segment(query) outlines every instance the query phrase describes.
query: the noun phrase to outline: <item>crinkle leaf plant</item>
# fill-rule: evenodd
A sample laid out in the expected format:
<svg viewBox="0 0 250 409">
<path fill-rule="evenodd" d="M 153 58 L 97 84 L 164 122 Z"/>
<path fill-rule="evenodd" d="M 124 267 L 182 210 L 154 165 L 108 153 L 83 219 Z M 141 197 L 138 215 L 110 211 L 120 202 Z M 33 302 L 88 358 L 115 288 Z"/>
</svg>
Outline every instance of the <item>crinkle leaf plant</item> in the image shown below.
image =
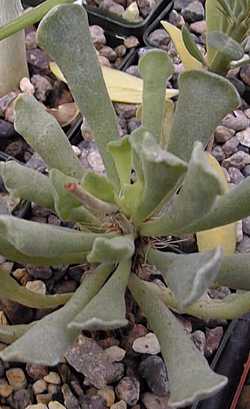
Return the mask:
<svg viewBox="0 0 250 409">
<path fill-rule="evenodd" d="M 47 176 L 11 161 L 1 165 L 1 173 L 7 190 L 15 196 L 32 201 L 55 212 L 65 223 L 72 221 L 76 228 L 58 227 L 15 218 L 7 215 L 0 216 L 0 252 L 10 260 L 37 265 L 75 264 L 88 262 L 93 264 L 93 272 L 87 276 L 73 296 L 51 296 L 31 297 L 3 270 L 0 275 L 2 295 L 32 307 L 42 308 L 65 304 L 62 308 L 27 326 L 5 326 L 0 328 L 1 339 L 10 344 L 0 354 L 3 360 L 55 365 L 61 361 L 67 349 L 81 330 L 109 330 L 127 325 L 124 295 L 127 287 L 147 319 L 149 327 L 157 334 L 167 367 L 171 389 L 169 403 L 172 407 L 183 407 L 198 399 L 206 398 L 220 390 L 227 382 L 226 378 L 213 372 L 182 327 L 175 314 L 184 312 L 200 318 L 232 319 L 250 310 L 250 291 L 249 255 L 224 256 L 220 247 L 205 252 L 180 255 L 156 249 L 154 243 L 170 235 L 179 236 L 228 224 L 250 215 L 250 178 L 225 193 L 224 183 L 211 166 L 204 147 L 215 128 L 226 114 L 236 108 L 240 102 L 237 92 L 229 82 L 216 74 L 200 70 L 188 71 L 180 75 L 179 84 L 180 93 L 173 113 L 173 103 L 165 104 L 165 81 L 174 71 L 166 52 L 151 49 L 140 61 L 139 68 L 144 82 L 143 95 L 142 126 L 127 136 L 119 138 L 116 116 L 108 95 L 89 33 L 86 11 L 78 5 L 63 5 L 53 8 L 41 22 L 38 31 L 38 42 L 60 67 L 79 107 L 92 129 L 106 168 L 106 175 L 97 174 L 82 167 L 63 131 L 55 120 L 33 97 L 21 95 L 16 102 L 15 115 L 15 128 L 47 163 L 49 171 Z M 201 297 L 212 284 L 223 285 L 242 290 L 220 301 L 208 300 Z M 166 285 L 165 289 L 139 278 L 137 273 L 146 261 L 159 271 Z"/>
<path fill-rule="evenodd" d="M 171 37 L 182 61 L 186 69 L 199 69 L 203 68 L 218 73 L 225 75 L 230 68 L 238 67 L 250 62 L 249 55 L 244 53 L 244 42 L 247 38 L 250 32 L 250 0 L 206 0 L 206 12 L 207 34 L 206 43 L 207 53 L 204 57 L 186 26 L 183 26 L 182 30 L 163 20 L 162 24 Z"/>
</svg>

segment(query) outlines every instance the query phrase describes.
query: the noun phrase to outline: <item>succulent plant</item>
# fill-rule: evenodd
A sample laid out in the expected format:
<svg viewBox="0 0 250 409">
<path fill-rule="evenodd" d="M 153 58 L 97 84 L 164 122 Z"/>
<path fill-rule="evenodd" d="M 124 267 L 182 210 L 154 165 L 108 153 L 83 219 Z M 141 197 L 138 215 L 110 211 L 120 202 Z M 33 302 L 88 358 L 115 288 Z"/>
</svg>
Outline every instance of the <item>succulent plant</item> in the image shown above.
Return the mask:
<svg viewBox="0 0 250 409">
<path fill-rule="evenodd" d="M 204 68 L 217 73 L 226 74 L 229 69 L 249 63 L 250 60 L 249 55 L 244 53 L 244 42 L 249 34 L 250 20 L 249 9 L 250 11 L 250 0 L 206 0 L 207 39 L 206 44 L 208 53 L 204 56 L 196 44 L 188 29 L 184 26 L 181 30 L 166 21 L 162 21 L 163 26 L 169 33 L 174 43 L 186 69 L 199 69 Z"/>
<path fill-rule="evenodd" d="M 55 365 L 62 360 L 67 349 L 81 330 L 106 330 L 126 326 L 125 292 L 127 288 L 147 318 L 148 324 L 158 337 L 167 366 L 171 390 L 169 404 L 175 407 L 187 406 L 196 399 L 207 397 L 221 389 L 227 382 L 226 378 L 213 372 L 205 359 L 196 348 L 176 317 L 176 313 L 186 313 L 203 318 L 233 318 L 250 309 L 249 295 L 250 283 L 248 265 L 250 256 L 224 256 L 220 246 L 205 252 L 179 255 L 158 250 L 169 235 L 179 236 L 227 224 L 250 215 L 250 183 L 247 179 L 226 193 L 221 178 L 212 168 L 204 148 L 210 136 L 223 117 L 239 105 L 240 100 L 236 90 L 227 80 L 213 73 L 196 70 L 182 73 L 179 80 L 180 91 L 175 111 L 172 102 L 165 103 L 165 81 L 174 72 L 167 53 L 159 50 L 151 50 L 140 60 L 139 69 L 144 82 L 143 95 L 142 126 L 120 140 L 118 133 L 116 116 L 108 95 L 89 32 L 86 12 L 78 5 L 61 5 L 50 11 L 40 24 L 38 31 L 38 42 L 58 64 L 81 111 L 85 116 L 94 133 L 97 146 L 105 164 L 106 174 L 102 175 L 83 168 L 58 123 L 33 97 L 22 95 L 17 100 L 15 110 L 15 128 L 48 165 L 48 176 L 13 162 L 1 163 L 1 174 L 7 190 L 13 195 L 34 202 L 55 212 L 64 223 L 73 222 L 74 228 L 42 224 L 5 215 L 0 216 L 0 250 L 2 255 L 14 261 L 36 265 L 52 265 L 90 263 L 92 272 L 85 277 L 76 292 L 71 297 L 45 296 L 39 300 L 25 291 L 3 270 L 0 275 L 2 296 L 36 308 L 45 308 L 65 303 L 63 307 L 27 326 L 0 326 L 0 339 L 11 344 L 0 353 L 3 360 Z M 243 290 L 220 301 L 209 301 L 202 297 L 207 288 L 215 284 Z M 156 267 L 166 284 L 165 288 L 141 279 L 137 273 L 143 269 L 146 262 Z"/>
</svg>

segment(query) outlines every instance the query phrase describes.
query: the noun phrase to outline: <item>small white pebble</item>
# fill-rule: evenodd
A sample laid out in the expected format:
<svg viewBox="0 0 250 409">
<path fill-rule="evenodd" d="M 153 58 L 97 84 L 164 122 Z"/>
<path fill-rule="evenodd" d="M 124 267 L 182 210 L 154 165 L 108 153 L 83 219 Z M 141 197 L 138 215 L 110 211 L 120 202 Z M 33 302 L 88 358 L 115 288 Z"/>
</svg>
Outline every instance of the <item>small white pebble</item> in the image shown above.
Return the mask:
<svg viewBox="0 0 250 409">
<path fill-rule="evenodd" d="M 118 362 L 122 361 L 126 354 L 126 351 L 123 349 L 117 346 L 112 346 L 106 349 L 105 348 L 105 353 L 108 355 L 112 362 Z"/>
<path fill-rule="evenodd" d="M 72 148 L 77 157 L 80 157 L 81 155 L 81 151 L 78 146 L 72 145 Z"/>
<path fill-rule="evenodd" d="M 45 295 L 46 293 L 46 286 L 44 282 L 40 280 L 36 280 L 32 281 L 28 281 L 26 284 L 26 288 L 31 291 L 36 293 L 39 294 Z"/>
<path fill-rule="evenodd" d="M 25 409 L 48 409 L 48 408 L 45 404 L 39 403 L 37 404 L 33 404 L 26 407 Z"/>
<path fill-rule="evenodd" d="M 61 384 L 61 379 L 59 375 L 55 372 L 51 371 L 50 373 L 43 378 L 46 382 L 52 384 L 57 385 Z"/>
<path fill-rule="evenodd" d="M 66 407 L 57 401 L 52 401 L 48 404 L 48 408 L 51 409 L 66 409 Z"/>
<path fill-rule="evenodd" d="M 33 390 L 36 395 L 38 394 L 45 393 L 43 392 L 47 391 L 47 383 L 42 379 L 40 379 L 36 381 L 32 386 Z"/>
<path fill-rule="evenodd" d="M 135 352 L 142 353 L 146 353 L 151 355 L 155 355 L 159 353 L 160 353 L 160 345 L 158 340 L 155 334 L 153 333 L 149 333 L 145 335 L 145 336 L 137 338 L 133 343 L 132 347 Z"/>
</svg>

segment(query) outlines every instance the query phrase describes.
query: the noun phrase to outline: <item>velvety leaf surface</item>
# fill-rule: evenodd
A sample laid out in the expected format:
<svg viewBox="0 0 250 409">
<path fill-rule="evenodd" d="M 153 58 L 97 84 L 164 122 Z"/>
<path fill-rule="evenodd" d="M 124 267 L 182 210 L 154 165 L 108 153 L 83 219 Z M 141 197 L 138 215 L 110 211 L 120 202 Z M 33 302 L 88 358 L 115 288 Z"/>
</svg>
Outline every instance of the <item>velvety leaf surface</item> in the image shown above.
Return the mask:
<svg viewBox="0 0 250 409">
<path fill-rule="evenodd" d="M 182 29 L 182 36 L 185 46 L 191 55 L 202 64 L 205 65 L 206 65 L 203 54 L 201 52 L 193 38 L 189 30 L 186 26 L 183 26 Z"/>
<path fill-rule="evenodd" d="M 31 308 L 36 308 L 41 309 L 52 308 L 64 304 L 68 301 L 72 294 L 65 294 L 45 295 L 41 294 L 31 291 L 24 287 L 18 284 L 18 282 L 10 275 L 11 274 L 0 267 L 0 297 L 5 298 L 11 301 L 16 302 Z"/>
<path fill-rule="evenodd" d="M 81 309 L 85 307 L 96 294 L 103 284 L 112 270 L 112 264 L 100 266 L 93 272 L 86 277 L 79 288 L 74 294 L 67 304 L 59 310 L 52 313 L 41 319 L 35 324 L 22 336 L 10 346 L 0 352 L 1 359 L 8 361 L 14 361 L 39 364 L 44 365 L 53 366 L 63 361 L 63 355 L 79 333 L 79 329 L 71 329 L 67 328 L 68 324 Z"/>
<path fill-rule="evenodd" d="M 0 341 L 6 344 L 9 344 L 13 342 L 19 338 L 26 332 L 30 329 L 33 324 L 32 322 L 31 324 L 27 324 L 9 325 L 0 325 Z"/>
<path fill-rule="evenodd" d="M 134 217 L 137 223 L 139 223 L 147 218 L 157 209 L 161 208 L 161 203 L 169 198 L 177 188 L 178 184 L 185 173 L 187 169 L 187 164 L 183 161 L 171 154 L 160 148 L 159 144 L 157 144 L 154 137 L 148 132 L 142 128 L 134 132 L 130 136 L 130 141 L 133 150 L 140 161 L 140 167 L 142 168 L 144 183 L 144 190 L 141 197 L 139 206 L 136 210 Z"/>
<path fill-rule="evenodd" d="M 165 110 L 164 106 L 166 83 L 168 77 L 172 75 L 174 71 L 173 65 L 167 53 L 161 50 L 150 50 L 139 60 L 139 71 L 143 80 L 143 108 L 142 123 L 143 127 L 153 135 L 158 143 L 160 143 L 162 139 L 162 130 Z"/>
<path fill-rule="evenodd" d="M 164 235 L 178 233 L 180 231 L 186 231 L 189 225 L 196 221 L 201 219 L 210 210 L 219 194 L 223 193 L 223 186 L 221 180 L 209 164 L 207 156 L 203 150 L 201 144 L 197 142 L 195 145 L 189 165 L 187 173 L 183 183 L 183 186 L 178 194 L 177 194 L 164 214 L 151 222 L 146 223 L 142 225 L 141 232 L 142 235 Z"/>
<path fill-rule="evenodd" d="M 5 187 L 10 193 L 16 197 L 34 202 L 39 205 L 46 208 L 54 209 L 53 198 L 53 190 L 48 177 L 34 170 L 21 165 L 14 161 L 0 162 L 0 173 L 2 178 L 4 182 Z"/>
<path fill-rule="evenodd" d="M 170 392 L 169 405 L 174 408 L 190 406 L 195 400 L 204 399 L 218 392 L 228 382 L 226 377 L 216 374 L 211 370 L 205 357 L 198 351 L 189 335 L 187 335 L 182 325 L 168 308 L 163 303 L 157 293 L 153 291 L 151 286 L 134 275 L 133 275 L 129 283 L 129 287 L 136 301 L 144 313 L 148 321 L 150 327 L 157 336 L 161 346 L 161 352 L 167 365 L 170 388 Z"/>
<path fill-rule="evenodd" d="M 113 187 L 111 183 L 106 176 L 99 175 L 93 172 L 88 172 L 83 178 L 81 182 L 81 184 L 89 193 L 93 195 L 97 198 L 101 200 L 105 201 L 109 203 L 114 203 L 114 192 Z"/>
<path fill-rule="evenodd" d="M 128 184 L 130 183 L 131 171 L 132 167 L 131 160 L 131 148 L 128 137 L 124 136 L 123 138 L 117 141 L 113 141 L 108 144 L 108 148 L 113 158 L 119 178 L 121 188 L 124 184 Z"/>
<path fill-rule="evenodd" d="M 90 331 L 97 330 L 110 330 L 128 325 L 126 315 L 125 292 L 127 287 L 131 264 L 131 260 L 128 259 L 121 262 L 109 280 L 105 284 L 99 292 L 81 312 L 69 323 L 68 328 L 77 328 L 80 330 L 86 330 Z"/>
<path fill-rule="evenodd" d="M 87 259 L 90 263 L 107 262 L 111 262 L 116 263 L 124 259 L 128 259 L 132 257 L 135 249 L 134 244 L 132 237 L 128 236 L 118 236 L 110 239 L 103 237 L 97 237 L 95 240 L 91 251 L 87 257 Z"/>
<path fill-rule="evenodd" d="M 206 145 L 213 132 L 216 127 L 227 113 L 235 109 L 240 103 L 240 98 L 234 86 L 227 80 L 213 73 L 202 71 L 189 71 L 181 74 L 179 78 L 179 85 L 180 93 L 177 104 L 172 129 L 170 135 L 170 140 L 168 146 L 168 150 L 183 160 L 189 161 L 192 151 L 194 142 L 199 141 Z"/>
<path fill-rule="evenodd" d="M 95 139 L 105 164 L 106 169 L 109 175 L 114 179 L 116 175 L 112 158 L 106 147 L 108 142 L 118 138 L 118 133 L 116 115 L 109 97 L 91 38 L 88 26 L 88 19 L 86 9 L 77 5 L 64 5 L 55 8 L 50 11 L 40 24 L 38 31 L 38 41 L 40 46 L 44 48 L 60 67 L 66 79 L 70 89 L 80 110 L 86 118 L 95 136 Z M 77 48 L 71 45 L 77 43 Z"/>
<path fill-rule="evenodd" d="M 206 10 L 207 32 L 209 33 L 215 31 L 220 31 L 224 32 L 226 25 L 227 22 L 225 14 L 220 11 L 224 9 L 220 7 L 220 2 L 221 0 L 211 0 L 207 2 L 206 3 Z M 210 49 L 208 46 L 208 53 L 207 55 L 209 67 L 211 64 L 217 53 L 218 52 L 214 49 Z M 222 0 L 227 7 L 227 3 L 230 7 L 230 1 L 225 0 L 227 1 Z"/>
<path fill-rule="evenodd" d="M 31 96 L 22 95 L 16 100 L 15 109 L 15 128 L 18 133 L 22 135 L 27 142 L 44 160 L 50 169 L 55 168 L 69 176 L 81 178 L 84 172 L 84 168 L 82 168 L 80 162 L 74 153 L 71 145 L 67 137 L 59 124 L 53 116 L 46 111 L 44 106 Z"/>
<path fill-rule="evenodd" d="M 213 31 L 208 33 L 207 38 L 207 42 L 209 47 L 218 51 L 225 57 L 223 58 L 227 58 L 230 60 L 240 60 L 244 55 L 244 51 L 240 44 L 224 33 L 222 32 L 217 31 Z"/>
<path fill-rule="evenodd" d="M 166 267 L 161 272 L 165 282 L 174 294 L 178 303 L 180 309 L 183 309 L 190 305 L 201 297 L 204 293 L 216 280 L 222 262 L 223 254 L 222 250 L 219 248 L 210 251 L 198 253 L 188 254 L 183 257 L 176 257 L 172 263 L 167 268 Z M 159 264 L 157 263 L 156 267 L 158 268 Z"/>
</svg>

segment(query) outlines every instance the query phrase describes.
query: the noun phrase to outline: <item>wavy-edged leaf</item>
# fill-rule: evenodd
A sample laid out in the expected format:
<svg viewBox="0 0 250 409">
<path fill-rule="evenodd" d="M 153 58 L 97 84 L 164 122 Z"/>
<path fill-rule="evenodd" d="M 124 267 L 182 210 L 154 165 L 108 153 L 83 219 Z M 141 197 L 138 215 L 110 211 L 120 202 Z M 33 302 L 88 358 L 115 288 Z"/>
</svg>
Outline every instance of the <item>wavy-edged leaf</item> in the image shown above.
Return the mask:
<svg viewBox="0 0 250 409">
<path fill-rule="evenodd" d="M 223 257 L 220 267 L 219 272 L 216 279 L 216 283 L 220 286 L 226 286 L 233 289 L 250 290 L 250 254 L 233 254 L 235 255 L 227 256 Z M 184 259 L 190 255 L 170 253 L 171 252 L 164 252 L 154 249 L 150 249 L 147 254 L 147 258 L 148 262 L 156 267 L 159 271 L 163 273 L 169 270 L 171 265 L 176 263 L 176 259 L 183 259 L 182 263 L 187 264 Z M 196 253 L 192 254 L 195 256 Z"/>
<path fill-rule="evenodd" d="M 110 98 L 113 102 L 117 102 L 133 104 L 142 104 L 143 84 L 142 79 L 129 74 L 106 66 L 101 66 L 102 73 L 107 89 Z M 50 64 L 50 68 L 54 75 L 60 80 L 66 82 L 66 80 L 63 75 L 56 63 L 52 62 Z M 177 89 L 166 89 L 165 94 L 165 99 L 167 100 L 175 96 L 179 93 Z"/>
<path fill-rule="evenodd" d="M 178 303 L 180 310 L 184 309 L 199 299 L 204 293 L 215 281 L 218 275 L 219 270 L 221 266 L 223 256 L 223 252 L 221 248 L 217 248 L 206 252 L 188 254 L 183 257 L 175 257 L 172 263 L 170 263 L 168 267 L 164 266 L 164 268 L 161 272 L 165 282 L 174 294 Z M 154 257 L 157 263 L 156 253 L 154 253 Z M 159 263 L 155 266 L 159 269 Z"/>
<path fill-rule="evenodd" d="M 21 165 L 14 161 L 9 161 L 5 162 L 0 162 L 0 173 L 4 183 L 5 187 L 11 195 L 15 197 L 31 201 L 45 208 L 54 209 L 53 196 L 53 190 L 48 177 L 42 174 L 37 171 Z"/>
<path fill-rule="evenodd" d="M 142 57 L 139 62 L 139 71 L 143 79 L 143 102 L 142 123 L 143 127 L 153 135 L 160 144 L 162 139 L 163 125 L 165 111 L 164 102 L 165 98 L 166 80 L 174 73 L 174 67 L 167 53 L 161 50 L 151 50 Z"/>
<path fill-rule="evenodd" d="M 10 216 L 0 216 L 0 225 L 1 255 L 8 256 L 8 248 L 17 250 L 17 255 L 21 254 L 25 257 L 41 260 L 41 265 L 47 264 L 48 260 L 54 260 L 54 264 L 59 264 L 65 260 L 80 259 L 85 260 L 86 253 L 90 251 L 95 240 L 100 235 L 92 233 L 85 233 L 71 229 L 57 226 L 29 221 Z"/>
<path fill-rule="evenodd" d="M 29 330 L 34 323 L 30 323 L 32 324 L 28 324 L 8 325 L 0 325 L 0 342 L 2 342 L 6 344 L 10 344 L 15 341 L 19 338 L 26 332 Z"/>
<path fill-rule="evenodd" d="M 84 172 L 84 168 L 81 166 L 80 162 L 74 153 L 71 145 L 65 134 L 59 124 L 53 116 L 46 112 L 45 107 L 34 98 L 34 97 L 26 95 L 21 95 L 16 99 L 15 110 L 15 121 L 14 123 L 16 131 L 22 135 L 27 142 L 44 160 L 50 169 L 54 167 L 69 176 L 81 178 Z"/>
<path fill-rule="evenodd" d="M 95 136 L 96 142 L 102 156 L 108 175 L 115 181 L 117 177 L 111 155 L 107 150 L 107 143 L 118 138 L 118 132 L 116 115 L 109 97 L 91 38 L 88 26 L 88 19 L 86 9 L 77 5 L 64 5 L 52 9 L 42 21 L 39 26 L 37 35 L 39 45 L 43 47 L 56 62 L 62 71 L 66 79 L 70 89 L 79 108 L 86 118 Z M 77 47 L 71 46 L 77 43 Z"/>
<path fill-rule="evenodd" d="M 86 330 L 90 331 L 97 330 L 110 330 L 126 326 L 128 323 L 126 316 L 125 292 L 127 287 L 131 264 L 131 260 L 128 259 L 121 262 L 109 280 L 105 284 L 99 292 L 81 312 L 68 324 L 68 328 L 76 328 L 80 330 Z"/>
<path fill-rule="evenodd" d="M 98 220 L 85 208 L 81 204 L 76 198 L 65 189 L 65 185 L 69 183 L 77 183 L 76 179 L 65 175 L 57 169 L 52 169 L 49 174 L 49 176 L 53 189 L 54 204 L 56 212 L 61 219 L 67 221 L 79 222 L 80 223 L 87 228 L 92 226 L 98 225 Z"/>
<path fill-rule="evenodd" d="M 11 301 L 27 306 L 31 308 L 43 309 L 56 307 L 64 304 L 68 301 L 72 294 L 65 294 L 45 295 L 34 292 L 18 284 L 18 282 L 11 276 L 9 272 L 0 267 L 0 297 L 5 298 Z"/>
<path fill-rule="evenodd" d="M 198 141 L 194 147 L 186 176 L 183 183 L 183 186 L 178 194 L 177 193 L 163 215 L 148 222 L 143 224 L 141 228 L 141 235 L 156 235 L 179 234 L 180 231 L 184 232 L 188 230 L 188 226 L 205 216 L 211 209 L 216 199 L 217 195 L 223 194 L 223 186 L 221 180 L 209 164 L 207 154 L 203 151 L 202 146 Z"/>
<path fill-rule="evenodd" d="M 147 318 L 150 328 L 155 332 L 161 346 L 161 352 L 167 365 L 170 388 L 170 392 L 169 405 L 174 408 L 190 406 L 195 400 L 204 399 L 214 394 L 223 388 L 227 382 L 227 378 L 221 375 L 214 373 L 210 368 L 206 359 L 197 349 L 190 338 L 186 333 L 182 325 L 168 308 L 164 304 L 157 292 L 153 291 L 151 286 L 134 275 L 129 280 L 129 287 L 132 294 Z"/>
<path fill-rule="evenodd" d="M 197 243 L 199 251 L 203 251 L 210 250 L 218 246 L 222 247 L 224 255 L 231 255 L 234 253 L 236 246 L 236 227 L 235 223 L 209 230 L 196 233 Z M 229 187 L 224 173 L 221 167 L 216 159 L 212 155 L 208 154 L 208 159 L 210 164 L 218 175 L 219 175 L 223 184 L 224 189 L 224 193 L 229 191 Z"/>
<path fill-rule="evenodd" d="M 227 21 L 226 17 L 224 13 L 220 12 L 220 1 L 222 0 L 210 0 L 206 2 L 206 12 L 207 32 L 209 33 L 213 31 L 224 31 L 224 28 L 227 22 Z M 208 65 L 211 66 L 212 61 L 215 57 L 217 53 L 216 50 L 208 48 L 207 46 L 208 51 L 207 56 L 208 61 Z M 229 4 L 227 0 L 225 1 Z M 223 6 L 222 9 L 223 11 Z"/>
<path fill-rule="evenodd" d="M 240 60 L 244 55 L 244 51 L 240 44 L 232 38 L 230 37 L 226 34 L 222 32 L 218 31 L 212 31 L 208 33 L 207 38 L 207 43 L 209 48 L 217 51 L 225 58 L 230 60 Z"/>
<path fill-rule="evenodd" d="M 94 172 L 88 172 L 83 178 L 81 182 L 81 185 L 91 194 L 97 198 L 103 201 L 105 201 L 109 203 L 115 203 L 114 196 L 114 191 L 113 187 L 111 183 L 106 176 L 100 175 Z"/>
<path fill-rule="evenodd" d="M 102 237 L 97 237 L 94 242 L 91 252 L 87 255 L 87 260 L 92 263 L 105 262 L 111 262 L 116 263 L 122 260 L 130 259 L 133 256 L 135 248 L 134 246 L 134 242 L 131 236 L 127 235 L 128 236 L 118 236 L 110 239 Z"/>
<path fill-rule="evenodd" d="M 180 95 L 178 99 L 168 146 L 168 150 L 182 159 L 188 161 L 192 152 L 194 141 L 200 141 L 205 146 L 216 127 L 227 113 L 235 109 L 240 103 L 240 98 L 234 86 L 227 80 L 213 73 L 202 71 L 189 71 L 181 74 L 179 80 Z"/>
<path fill-rule="evenodd" d="M 22 336 L 7 348 L 0 352 L 1 359 L 8 361 L 14 361 L 39 364 L 43 365 L 54 366 L 63 360 L 63 355 L 79 333 L 79 329 L 69 329 L 66 325 L 77 315 L 80 310 L 84 308 L 97 293 L 104 283 L 111 272 L 113 267 L 109 264 L 100 266 L 86 277 L 79 288 L 74 294 L 67 304 L 59 310 L 54 312 L 43 318 L 36 323 Z"/>
<path fill-rule="evenodd" d="M 131 147 L 129 141 L 128 136 L 124 136 L 123 138 L 117 141 L 110 142 L 108 145 L 108 148 L 113 158 L 119 178 L 121 186 L 125 184 L 129 184 L 130 182 L 132 166 L 131 159 L 132 159 L 131 152 Z"/>
<path fill-rule="evenodd" d="M 206 66 L 206 62 L 203 55 L 195 42 L 190 32 L 186 26 L 184 25 L 182 28 L 182 38 L 185 46 L 191 55 L 203 65 Z"/>
<path fill-rule="evenodd" d="M 186 163 L 170 153 L 160 148 L 155 139 L 148 131 L 142 128 L 130 134 L 130 142 L 133 150 L 140 159 L 144 182 L 144 190 L 141 197 L 140 202 L 133 217 L 137 224 L 149 217 L 154 212 L 162 206 L 162 202 L 166 202 L 176 189 L 187 169 L 187 165 Z"/>
<path fill-rule="evenodd" d="M 190 53 L 186 47 L 183 40 L 181 30 L 166 21 L 161 21 L 161 23 L 166 31 L 168 32 L 174 44 L 177 51 L 186 70 L 202 69 L 202 64 L 195 58 Z"/>
</svg>

